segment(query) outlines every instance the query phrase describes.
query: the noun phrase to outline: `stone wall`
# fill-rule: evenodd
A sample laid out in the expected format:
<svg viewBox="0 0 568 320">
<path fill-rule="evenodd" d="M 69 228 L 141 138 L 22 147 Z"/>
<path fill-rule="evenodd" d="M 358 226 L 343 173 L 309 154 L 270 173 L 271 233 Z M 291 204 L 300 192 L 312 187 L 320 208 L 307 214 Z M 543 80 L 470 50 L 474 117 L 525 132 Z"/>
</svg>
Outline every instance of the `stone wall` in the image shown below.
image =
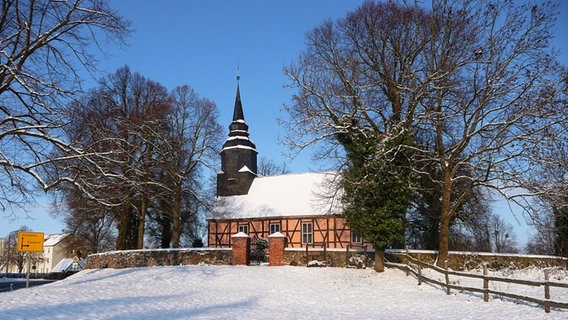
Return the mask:
<svg viewBox="0 0 568 320">
<path fill-rule="evenodd" d="M 480 268 L 485 263 L 489 269 L 504 269 L 508 268 L 517 269 L 521 269 L 533 266 L 536 267 L 557 267 L 568 268 L 568 258 L 562 257 L 534 255 L 509 254 L 505 254 L 478 252 L 454 252 L 450 251 L 448 258 L 448 268 L 458 271 L 469 270 Z M 408 254 L 414 258 L 429 264 L 435 264 L 437 257 L 437 251 L 425 250 L 408 250 Z M 406 263 L 405 250 L 387 250 L 385 256 L 387 261 L 400 263 Z"/>
<path fill-rule="evenodd" d="M 107 268 L 128 268 L 158 266 L 193 265 L 199 264 L 218 265 L 227 265 L 232 264 L 232 249 L 228 248 L 182 248 L 180 249 L 164 249 L 142 250 L 136 250 L 114 251 L 89 255 L 85 269 Z"/>
<path fill-rule="evenodd" d="M 232 248 L 185 248 L 181 249 L 162 249 L 114 251 L 89 255 L 85 269 L 106 268 L 127 268 L 157 266 L 193 265 L 201 264 L 214 265 L 229 265 L 234 264 L 233 252 Z M 507 268 L 520 269 L 532 266 L 543 267 L 559 267 L 568 268 L 568 258 L 549 256 L 542 256 L 507 254 L 480 253 L 470 252 L 449 252 L 448 267 L 453 270 L 468 270 L 480 268 L 484 262 L 491 269 L 502 269 Z M 310 261 L 323 259 L 324 251 L 320 248 L 309 248 L 309 257 L 307 257 L 305 248 L 285 248 L 283 254 L 283 265 L 307 265 Z M 346 249 L 327 249 L 325 253 L 326 257 L 326 265 L 330 267 L 345 267 L 348 261 Z M 430 264 L 436 264 L 437 251 L 419 250 L 409 250 L 408 254 L 415 258 Z M 406 263 L 405 255 L 407 251 L 403 250 L 387 250 L 385 254 L 386 260 L 391 262 Z M 367 266 L 372 266 L 375 252 L 369 251 L 366 256 Z M 348 256 L 365 260 L 362 252 L 350 252 Z"/>
<path fill-rule="evenodd" d="M 286 248 L 284 252 L 284 265 L 306 265 L 311 261 L 316 259 L 323 260 L 324 253 L 322 248 L 310 248 L 308 253 L 309 257 L 307 259 L 305 248 Z M 346 267 L 348 259 L 346 249 L 327 249 L 325 253 L 326 256 L 327 266 L 332 267 Z M 374 255 L 374 251 L 371 251 L 366 254 L 367 265 L 370 266 L 373 264 Z M 362 252 L 356 252 L 352 251 L 348 253 L 350 257 L 360 257 L 362 258 L 366 255 Z"/>
</svg>

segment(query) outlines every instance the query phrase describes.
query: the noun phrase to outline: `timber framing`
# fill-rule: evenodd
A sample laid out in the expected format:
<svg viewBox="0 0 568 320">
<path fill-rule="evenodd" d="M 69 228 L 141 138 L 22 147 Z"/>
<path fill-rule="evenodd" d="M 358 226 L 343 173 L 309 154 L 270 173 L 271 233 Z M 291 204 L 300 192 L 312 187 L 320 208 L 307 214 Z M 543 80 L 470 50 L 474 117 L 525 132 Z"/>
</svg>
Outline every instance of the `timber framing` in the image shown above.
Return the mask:
<svg viewBox="0 0 568 320">
<path fill-rule="evenodd" d="M 296 248 L 306 247 L 306 240 L 303 236 L 302 225 L 310 222 L 312 226 L 311 239 L 307 244 L 312 245 L 315 243 L 325 243 L 327 248 L 346 248 L 351 242 L 351 232 L 342 215 L 326 215 L 324 216 L 311 216 L 275 217 L 253 218 L 229 219 L 214 219 L 208 220 L 209 247 L 216 247 L 223 248 L 232 246 L 231 236 L 239 232 L 239 226 L 247 226 L 251 239 L 262 238 L 267 238 L 270 234 L 270 225 L 279 225 L 281 233 L 287 237 L 287 247 Z"/>
</svg>

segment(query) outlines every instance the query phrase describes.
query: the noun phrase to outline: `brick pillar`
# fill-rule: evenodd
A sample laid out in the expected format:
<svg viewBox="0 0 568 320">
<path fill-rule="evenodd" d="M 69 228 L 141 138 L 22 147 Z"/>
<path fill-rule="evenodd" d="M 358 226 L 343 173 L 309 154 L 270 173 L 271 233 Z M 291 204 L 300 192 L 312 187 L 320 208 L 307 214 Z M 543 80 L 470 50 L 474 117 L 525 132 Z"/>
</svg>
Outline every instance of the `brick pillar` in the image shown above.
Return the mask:
<svg viewBox="0 0 568 320">
<path fill-rule="evenodd" d="M 233 264 L 238 265 L 250 265 L 250 236 L 242 232 L 240 232 L 232 236 L 232 246 Z"/>
<path fill-rule="evenodd" d="M 269 266 L 284 266 L 284 249 L 286 246 L 286 236 L 279 232 L 271 234 L 268 238 L 269 242 Z"/>
</svg>

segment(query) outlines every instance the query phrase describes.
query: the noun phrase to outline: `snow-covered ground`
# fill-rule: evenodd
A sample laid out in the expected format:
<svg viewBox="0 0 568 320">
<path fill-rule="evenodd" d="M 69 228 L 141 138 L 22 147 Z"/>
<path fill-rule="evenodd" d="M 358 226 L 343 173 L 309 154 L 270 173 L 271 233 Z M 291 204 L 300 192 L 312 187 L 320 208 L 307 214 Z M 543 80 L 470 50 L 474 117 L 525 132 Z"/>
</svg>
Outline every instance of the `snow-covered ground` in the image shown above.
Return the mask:
<svg viewBox="0 0 568 320">
<path fill-rule="evenodd" d="M 544 300 L 544 286 L 532 286 L 496 281 L 489 281 L 489 289 L 491 290 L 533 298 L 541 300 Z M 506 269 L 493 271 L 489 270 L 487 275 L 502 278 L 512 278 L 522 280 L 530 280 L 544 283 L 545 279 L 544 273 L 545 269 L 533 267 L 520 270 Z M 465 277 L 453 275 L 449 275 L 449 283 L 459 286 L 482 289 L 483 285 L 483 280 L 478 278 Z M 568 270 L 561 268 L 547 268 L 550 282 L 564 283 L 568 283 Z M 568 289 L 563 287 L 550 286 L 550 300 L 558 302 L 568 302 Z M 424 275 L 440 282 L 445 283 L 444 275 L 431 269 L 424 269 Z M 482 275 L 483 271 L 479 269 L 468 272 Z M 566 310 L 566 318 L 568 318 L 568 310 Z"/>
<path fill-rule="evenodd" d="M 416 279 L 396 269 L 388 269 L 383 273 L 377 273 L 370 269 L 363 270 L 338 268 L 272 267 L 220 266 L 179 266 L 125 269 L 103 269 L 83 271 L 64 280 L 47 285 L 0 294 L 0 319 L 246 319 L 488 319 L 568 319 L 568 311 L 554 310 L 547 315 L 541 307 L 495 299 L 485 303 L 479 295 L 457 293 L 447 296 L 444 290 L 427 284 L 418 286 Z"/>
</svg>

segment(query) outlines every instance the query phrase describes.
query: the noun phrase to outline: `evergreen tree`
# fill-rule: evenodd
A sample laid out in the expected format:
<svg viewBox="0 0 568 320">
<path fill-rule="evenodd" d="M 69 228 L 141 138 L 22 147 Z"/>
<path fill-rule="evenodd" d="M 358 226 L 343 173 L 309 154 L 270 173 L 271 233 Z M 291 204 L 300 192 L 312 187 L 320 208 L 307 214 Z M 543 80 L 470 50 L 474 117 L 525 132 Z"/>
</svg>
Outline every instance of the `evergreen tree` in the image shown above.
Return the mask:
<svg viewBox="0 0 568 320">
<path fill-rule="evenodd" d="M 411 156 L 408 148 L 403 148 L 399 146 L 412 144 L 411 136 L 404 131 L 380 145 L 376 143 L 376 139 L 370 132 L 357 131 L 338 135 L 338 139 L 345 149 L 348 163 L 343 175 L 343 183 L 344 195 L 342 199 L 346 206 L 344 212 L 347 222 L 351 227 L 352 231 L 363 236 L 366 241 L 370 241 L 374 245 L 376 254 L 375 269 L 379 271 L 384 271 L 384 249 L 390 246 L 401 247 L 404 243 L 404 236 L 406 225 L 406 213 L 409 207 L 411 194 L 409 162 Z"/>
</svg>

